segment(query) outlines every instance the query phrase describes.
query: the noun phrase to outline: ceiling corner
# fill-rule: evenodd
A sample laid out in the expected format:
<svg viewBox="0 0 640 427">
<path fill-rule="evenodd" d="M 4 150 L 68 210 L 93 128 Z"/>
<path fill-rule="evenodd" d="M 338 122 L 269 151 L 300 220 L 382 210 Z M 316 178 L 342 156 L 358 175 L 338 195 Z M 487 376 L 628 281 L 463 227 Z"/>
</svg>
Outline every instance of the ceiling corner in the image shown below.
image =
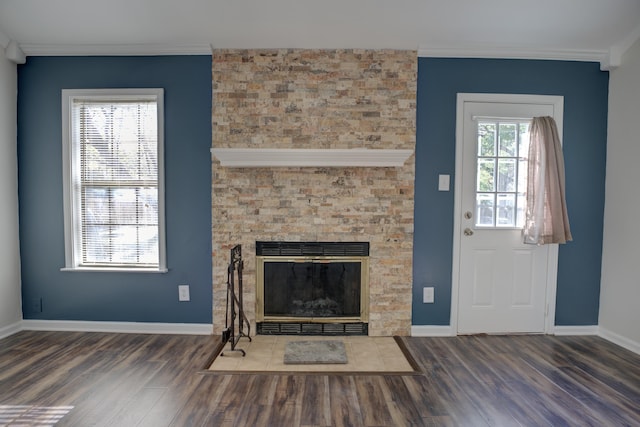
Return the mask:
<svg viewBox="0 0 640 427">
<path fill-rule="evenodd" d="M 601 69 L 609 71 L 616 68 L 622 64 L 624 54 L 640 39 L 640 24 L 638 24 L 627 36 L 614 45 L 610 47 L 608 56 L 607 63 L 601 63 Z"/>
</svg>

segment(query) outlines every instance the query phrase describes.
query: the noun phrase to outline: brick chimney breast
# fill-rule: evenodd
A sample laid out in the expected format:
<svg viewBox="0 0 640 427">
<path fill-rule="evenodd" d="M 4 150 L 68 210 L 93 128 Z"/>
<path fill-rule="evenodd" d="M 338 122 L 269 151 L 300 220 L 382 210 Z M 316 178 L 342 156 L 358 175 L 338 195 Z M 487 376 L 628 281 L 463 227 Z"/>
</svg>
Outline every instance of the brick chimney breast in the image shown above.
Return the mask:
<svg viewBox="0 0 640 427">
<path fill-rule="evenodd" d="M 370 273 L 369 334 L 374 336 L 409 335 L 411 323 L 414 188 L 415 164 L 412 156 L 400 167 L 278 167 L 236 168 L 222 167 L 217 160 L 213 160 L 212 201 L 213 322 L 216 335 L 224 328 L 226 277 L 229 249 L 236 244 L 243 244 L 244 267 L 244 305 L 248 318 L 254 323 L 255 295 L 255 241 L 370 241 Z M 417 53 L 413 51 L 377 50 L 216 50 L 213 57 L 213 148 L 323 148 L 415 149 Z"/>
</svg>

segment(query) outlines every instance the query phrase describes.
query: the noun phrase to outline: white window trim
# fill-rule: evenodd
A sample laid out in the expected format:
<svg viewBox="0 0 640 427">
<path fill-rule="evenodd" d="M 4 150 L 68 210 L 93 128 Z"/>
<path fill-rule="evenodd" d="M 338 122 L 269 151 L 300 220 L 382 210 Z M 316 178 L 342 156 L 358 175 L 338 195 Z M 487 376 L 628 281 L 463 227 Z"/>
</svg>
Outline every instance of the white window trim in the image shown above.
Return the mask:
<svg viewBox="0 0 640 427">
<path fill-rule="evenodd" d="M 147 89 L 62 89 L 62 149 L 64 226 L 65 246 L 65 265 L 60 271 L 99 272 L 127 272 L 150 273 L 164 273 L 168 271 L 166 260 L 166 249 L 164 171 L 164 90 L 160 88 L 151 88 Z M 106 100 L 140 99 L 140 97 L 147 97 L 157 102 L 158 146 L 158 219 L 159 263 L 158 267 L 93 267 L 80 266 L 77 246 L 74 237 L 74 210 L 75 197 L 72 189 L 73 181 L 73 172 L 72 168 L 74 152 L 72 148 L 72 131 L 73 127 L 71 115 L 73 101 L 81 98 L 92 99 L 100 98 Z"/>
</svg>

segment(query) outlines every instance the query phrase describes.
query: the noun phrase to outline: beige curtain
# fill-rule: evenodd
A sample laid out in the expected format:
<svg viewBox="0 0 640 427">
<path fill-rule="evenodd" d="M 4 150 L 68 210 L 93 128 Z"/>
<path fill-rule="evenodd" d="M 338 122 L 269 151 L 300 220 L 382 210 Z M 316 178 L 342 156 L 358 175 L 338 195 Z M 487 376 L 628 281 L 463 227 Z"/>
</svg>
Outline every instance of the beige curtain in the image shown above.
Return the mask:
<svg viewBox="0 0 640 427">
<path fill-rule="evenodd" d="M 565 243 L 572 240 L 569 224 L 565 198 L 565 185 L 564 164 L 561 145 L 555 120 L 551 117 L 534 117 L 530 126 L 530 142 L 528 164 L 528 175 L 526 201 L 527 206 L 523 236 L 524 243 L 540 245 L 554 243 Z"/>
</svg>

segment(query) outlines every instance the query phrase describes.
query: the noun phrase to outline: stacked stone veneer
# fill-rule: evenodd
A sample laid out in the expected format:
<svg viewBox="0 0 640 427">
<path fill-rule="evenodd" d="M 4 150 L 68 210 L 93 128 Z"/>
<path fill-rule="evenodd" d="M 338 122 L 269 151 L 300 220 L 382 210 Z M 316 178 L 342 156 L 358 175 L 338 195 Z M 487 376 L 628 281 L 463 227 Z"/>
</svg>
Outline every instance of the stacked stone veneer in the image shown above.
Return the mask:
<svg viewBox="0 0 640 427">
<path fill-rule="evenodd" d="M 255 325 L 255 244 L 256 240 L 307 241 L 370 241 L 370 335 L 409 335 L 411 322 L 413 220 L 414 204 L 414 155 L 402 167 L 390 168 L 297 168 L 293 167 L 233 168 L 223 167 L 213 159 L 212 207 L 213 307 L 214 332 L 219 334 L 224 324 L 225 313 L 226 271 L 230 247 L 242 243 L 244 263 L 244 305 L 248 318 Z M 415 51 L 369 50 L 220 50 L 213 53 L 213 146 L 241 148 L 358 148 L 415 149 L 417 56 Z"/>
</svg>

